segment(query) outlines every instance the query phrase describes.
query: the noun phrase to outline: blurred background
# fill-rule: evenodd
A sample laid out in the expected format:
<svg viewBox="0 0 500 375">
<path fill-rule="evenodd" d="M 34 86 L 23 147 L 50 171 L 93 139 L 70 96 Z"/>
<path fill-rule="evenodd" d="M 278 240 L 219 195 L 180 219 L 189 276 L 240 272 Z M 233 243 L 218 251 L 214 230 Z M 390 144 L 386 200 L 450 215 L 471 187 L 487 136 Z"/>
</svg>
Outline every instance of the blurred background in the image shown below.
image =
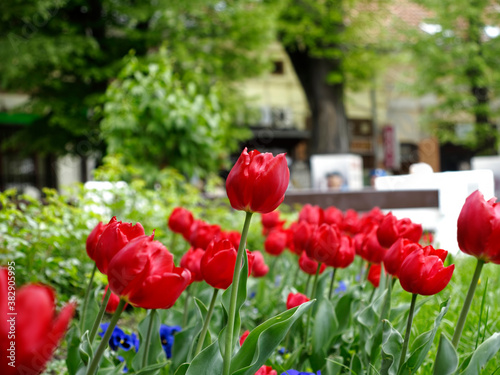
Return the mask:
<svg viewBox="0 0 500 375">
<path fill-rule="evenodd" d="M 373 185 L 373 177 L 411 173 L 410 166 L 419 162 L 432 172 L 457 171 L 482 168 L 500 171 L 498 136 L 500 29 L 500 3 L 484 0 L 237 0 L 230 1 L 196 0 L 187 1 L 167 0 L 134 1 L 128 0 L 2 0 L 0 7 L 0 190 L 14 188 L 41 198 L 43 187 L 61 188 L 73 183 L 95 180 L 130 181 L 139 177 L 151 188 L 160 182 L 162 171 L 173 168 L 190 181 L 205 187 L 211 176 L 224 176 L 243 147 L 273 152 L 286 152 L 291 170 L 291 188 L 350 189 Z"/>
</svg>

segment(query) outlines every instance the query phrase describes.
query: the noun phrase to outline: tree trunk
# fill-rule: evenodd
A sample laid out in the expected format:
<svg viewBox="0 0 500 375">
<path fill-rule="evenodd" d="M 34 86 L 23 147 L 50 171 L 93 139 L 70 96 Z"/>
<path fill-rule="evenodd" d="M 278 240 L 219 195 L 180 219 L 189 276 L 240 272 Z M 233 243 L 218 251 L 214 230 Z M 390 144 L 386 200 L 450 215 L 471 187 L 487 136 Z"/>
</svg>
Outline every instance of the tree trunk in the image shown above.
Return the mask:
<svg viewBox="0 0 500 375">
<path fill-rule="evenodd" d="M 305 92 L 311 112 L 312 118 L 311 140 L 310 147 L 310 154 L 343 153 L 349 152 L 349 138 L 348 127 L 343 99 L 344 93 L 344 88 L 343 83 L 337 83 L 331 84 L 327 82 L 327 77 L 331 72 L 340 71 L 339 61 L 323 58 L 315 58 L 310 56 L 307 50 L 303 51 L 287 48 L 287 52 L 291 60 L 292 64 Z"/>
</svg>

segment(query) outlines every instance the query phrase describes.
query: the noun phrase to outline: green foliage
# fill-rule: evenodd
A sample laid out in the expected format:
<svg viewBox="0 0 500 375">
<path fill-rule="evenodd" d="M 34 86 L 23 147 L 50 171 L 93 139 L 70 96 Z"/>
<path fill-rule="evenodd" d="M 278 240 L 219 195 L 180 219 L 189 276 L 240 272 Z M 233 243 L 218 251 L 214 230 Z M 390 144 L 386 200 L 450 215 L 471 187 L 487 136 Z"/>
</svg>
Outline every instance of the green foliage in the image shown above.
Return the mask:
<svg viewBox="0 0 500 375">
<path fill-rule="evenodd" d="M 435 131 L 441 141 L 460 144 L 482 153 L 494 153 L 497 140 L 496 127 L 491 127 L 490 122 L 495 122 L 499 112 L 493 103 L 498 96 L 500 85 L 500 77 L 497 67 L 497 57 L 500 50 L 500 38 L 489 36 L 486 31 L 487 27 L 498 26 L 500 19 L 497 12 L 490 12 L 491 3 L 487 1 L 448 0 L 436 2 L 425 0 L 413 1 L 430 11 L 430 16 L 422 22 L 439 26 L 435 33 L 426 33 L 419 29 L 407 31 L 410 42 L 408 46 L 413 54 L 412 63 L 416 70 L 415 89 L 420 94 L 434 94 L 438 100 L 437 104 L 431 107 L 425 121 L 428 126 Z M 474 125 L 462 132 L 460 127 L 467 124 Z"/>
<path fill-rule="evenodd" d="M 219 90 L 214 86 L 205 94 L 197 84 L 200 80 L 192 76 L 191 80 L 183 82 L 174 71 L 164 49 L 159 54 L 145 62 L 141 62 L 132 55 L 116 79 L 107 89 L 101 126 L 102 134 L 108 145 L 108 152 L 121 155 L 124 163 L 141 171 L 145 178 L 155 178 L 155 172 L 169 165 L 190 176 L 196 175 L 204 178 L 208 172 L 216 172 L 226 166 L 229 154 L 238 147 L 238 141 L 248 136 L 248 130 L 232 125 L 229 113 L 221 107 Z"/>
</svg>

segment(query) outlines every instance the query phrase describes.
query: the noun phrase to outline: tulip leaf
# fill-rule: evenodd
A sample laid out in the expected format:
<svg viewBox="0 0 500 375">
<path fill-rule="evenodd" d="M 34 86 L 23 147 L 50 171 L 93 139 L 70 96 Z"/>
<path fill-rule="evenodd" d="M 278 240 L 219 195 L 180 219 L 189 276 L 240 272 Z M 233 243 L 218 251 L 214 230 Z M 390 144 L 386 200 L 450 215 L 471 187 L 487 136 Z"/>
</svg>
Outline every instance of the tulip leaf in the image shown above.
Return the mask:
<svg viewBox="0 0 500 375">
<path fill-rule="evenodd" d="M 301 305 L 284 312 L 268 320 L 252 330 L 248 336 L 240 349 L 234 356 L 231 362 L 231 374 L 236 375 L 253 375 L 266 361 L 286 335 L 291 326 L 311 307 L 315 300 L 301 304 Z"/>
<path fill-rule="evenodd" d="M 158 364 L 149 365 L 134 373 L 134 374 L 141 375 L 150 375 L 158 373 L 158 370 L 164 367 L 169 363 L 165 361 L 164 362 L 156 363 Z"/>
<path fill-rule="evenodd" d="M 204 322 L 206 318 L 207 320 L 208 310 L 201 300 L 194 298 L 196 304 L 200 314 L 203 318 L 202 322 Z M 207 330 L 206 335 L 204 341 L 203 348 L 211 344 L 211 338 L 209 330 Z M 197 344 L 199 337 L 197 337 L 197 339 L 193 340 L 192 345 L 194 349 L 195 343 Z"/>
<path fill-rule="evenodd" d="M 197 309 L 196 310 L 196 319 L 193 319 L 194 325 L 188 327 L 175 335 L 175 339 L 172 351 L 172 367 L 177 368 L 186 361 L 191 361 L 196 341 L 195 339 L 199 334 L 202 329 L 203 321 L 203 315 L 202 306 L 204 307 L 203 303 L 200 301 L 201 305 L 196 302 Z M 206 317 L 206 306 L 204 310 Z M 197 297 L 193 299 L 197 302 Z"/>
<path fill-rule="evenodd" d="M 93 352 L 92 347 L 89 341 L 89 333 L 87 330 L 82 336 L 80 346 L 79 344 L 79 349 L 80 357 L 85 365 L 88 365 L 90 360 L 93 358 Z"/>
<path fill-rule="evenodd" d="M 434 340 L 437 330 L 444 316 L 448 310 L 450 299 L 440 304 L 440 312 L 438 316 L 435 320 L 433 329 L 418 336 L 413 342 L 409 358 L 404 364 L 398 374 L 414 374 L 425 360 Z"/>
<path fill-rule="evenodd" d="M 79 331 L 78 326 L 74 325 L 69 329 L 66 337 L 67 341 L 68 348 L 67 349 L 66 364 L 68 371 L 68 375 L 75 375 L 82 362 L 80 355 L 79 349 L 80 343 Z"/>
<path fill-rule="evenodd" d="M 243 265 L 240 272 L 237 294 L 236 307 L 236 311 L 233 334 L 232 341 L 233 339 L 233 348 L 238 340 L 240 333 L 241 323 L 240 312 L 241 308 L 246 301 L 247 293 L 248 265 L 247 253 L 244 250 L 243 257 Z M 227 289 L 222 296 L 222 304 L 225 311 L 227 315 L 230 307 L 231 292 L 234 285 L 230 285 Z M 225 346 L 225 341 L 226 337 L 224 328 L 219 335 L 220 345 L 221 351 Z"/>
<path fill-rule="evenodd" d="M 341 297 L 340 300 L 336 303 L 335 310 L 335 314 L 337 321 L 337 330 L 336 334 L 342 334 L 345 330 L 349 328 L 349 322 L 351 318 L 351 307 L 353 299 L 352 293 L 348 293 Z"/>
<path fill-rule="evenodd" d="M 150 323 L 152 324 L 151 329 L 151 334 L 149 346 L 148 357 L 146 361 L 146 366 L 158 363 L 159 357 L 163 359 L 164 358 L 164 354 L 159 333 L 160 327 L 160 321 L 159 314 L 150 309 L 147 315 L 139 324 L 140 345 L 139 349 L 132 362 L 131 367 L 136 371 L 142 368 L 143 359 L 146 346 L 145 344 Z"/>
<path fill-rule="evenodd" d="M 500 332 L 496 332 L 489 338 L 482 343 L 473 353 L 469 363 L 467 367 L 464 371 L 459 374 L 463 375 L 479 375 L 489 360 L 493 358 L 500 349 Z"/>
<path fill-rule="evenodd" d="M 397 374 L 400 357 L 403 344 L 403 339 L 401 335 L 398 331 L 394 329 L 389 321 L 385 320 L 383 322 L 382 358 L 382 364 L 380 374 L 383 375 L 395 375 Z"/>
<path fill-rule="evenodd" d="M 185 375 L 188 369 L 190 364 L 189 363 L 185 363 L 183 364 L 177 368 L 174 375 Z"/>
<path fill-rule="evenodd" d="M 433 375 L 449 375 L 454 374 L 458 366 L 459 359 L 457 353 L 450 340 L 442 334 L 441 335 L 433 370 Z"/>
<path fill-rule="evenodd" d="M 185 373 L 180 372 L 179 374 L 192 375 L 206 375 L 221 374 L 223 365 L 223 359 L 219 349 L 219 341 L 217 340 L 210 345 L 204 349 L 193 359 Z"/>
<path fill-rule="evenodd" d="M 320 303 L 315 316 L 312 333 L 312 352 L 310 360 L 314 362 L 313 367 L 320 368 L 324 366 L 326 359 L 326 350 L 338 329 L 338 324 L 333 304 L 327 299 L 323 299 Z"/>
<path fill-rule="evenodd" d="M 363 374 L 363 368 L 362 363 L 358 355 L 357 354 L 353 354 L 351 361 L 350 374 L 356 375 L 360 375 Z"/>
</svg>

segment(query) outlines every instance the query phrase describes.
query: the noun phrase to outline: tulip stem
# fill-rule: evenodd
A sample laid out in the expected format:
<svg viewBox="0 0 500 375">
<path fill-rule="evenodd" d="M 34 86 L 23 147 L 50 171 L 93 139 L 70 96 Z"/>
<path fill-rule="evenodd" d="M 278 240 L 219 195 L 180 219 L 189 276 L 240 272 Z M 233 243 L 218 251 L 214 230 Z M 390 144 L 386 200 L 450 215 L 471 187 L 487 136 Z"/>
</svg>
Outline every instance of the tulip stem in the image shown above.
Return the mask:
<svg viewBox="0 0 500 375">
<path fill-rule="evenodd" d="M 414 293 L 413 293 L 409 312 L 404 340 L 400 359 L 399 364 L 399 368 L 398 373 L 400 373 L 406 358 L 407 351 L 408 349 L 410 336 L 414 313 L 416 302 L 416 301 L 418 294 Z"/>
<path fill-rule="evenodd" d="M 149 322 L 145 341 L 144 343 L 145 347 L 142 364 L 142 368 L 145 368 L 148 362 L 149 350 L 151 342 L 151 338 L 152 330 L 153 325 L 156 311 L 156 309 L 150 309 L 149 312 Z"/>
<path fill-rule="evenodd" d="M 298 274 L 299 276 L 300 267 L 298 263 L 296 265 L 296 270 L 294 274 L 292 284 L 290 285 L 295 285 L 297 284 Z"/>
<path fill-rule="evenodd" d="M 337 269 L 338 268 L 333 268 L 333 272 L 332 274 L 330 286 L 329 293 L 329 299 L 331 299 L 333 291 L 334 282 Z"/>
<path fill-rule="evenodd" d="M 121 298 L 116 310 L 112 317 L 108 327 L 99 345 L 91 362 L 90 363 L 86 375 L 94 375 L 97 371 L 99 364 L 101 358 L 103 353 L 109 342 L 109 340 L 122 312 L 125 305 L 126 301 Z M 108 303 L 106 301 L 105 305 Z"/>
<path fill-rule="evenodd" d="M 485 261 L 478 258 L 476 267 L 469 288 L 468 292 L 465 299 L 454 333 L 452 340 L 452 343 L 455 348 L 457 348 L 459 343 L 466 320 L 479 279 Z"/>
<path fill-rule="evenodd" d="M 183 327 L 187 327 L 186 326 L 188 322 L 188 315 L 189 311 L 188 310 L 189 307 L 190 291 L 192 283 L 186 288 L 186 294 L 184 304 L 183 323 Z"/>
<path fill-rule="evenodd" d="M 304 291 L 304 293 L 306 296 L 308 292 L 308 288 L 310 283 L 311 276 L 309 273 L 308 275 Z"/>
<path fill-rule="evenodd" d="M 104 296 L 100 309 L 92 327 L 89 337 L 89 341 L 91 345 L 96 335 L 103 317 L 106 308 L 111 295 L 111 290 L 108 285 L 108 288 L 105 295 Z"/>
<path fill-rule="evenodd" d="M 233 344 L 234 325 L 235 321 L 238 286 L 241 269 L 241 264 L 244 253 L 246 257 L 245 247 L 246 249 L 246 241 L 253 212 L 246 212 L 246 214 L 239 246 L 234 270 L 231 288 L 230 303 L 226 333 L 225 350 L 223 360 L 223 375 L 229 375 L 231 363 Z"/>
<path fill-rule="evenodd" d="M 92 288 L 93 281 L 97 267 L 95 263 L 94 264 L 90 278 L 85 294 L 81 315 L 80 332 L 81 330 L 82 334 L 85 327 L 86 314 L 88 303 L 90 292 Z"/>
<path fill-rule="evenodd" d="M 317 288 L 319 273 L 320 273 L 321 263 L 318 262 L 318 266 L 316 272 L 313 284 L 313 287 L 311 295 L 311 300 L 315 298 Z M 304 332 L 304 342 L 306 345 L 308 335 L 310 322 L 312 313 L 312 309 L 309 309 L 308 315 Z"/>
<path fill-rule="evenodd" d="M 202 350 L 206 335 L 213 312 L 219 289 L 215 288 L 214 289 L 213 294 L 205 320 L 199 339 L 194 356 L 195 358 L 201 350 Z"/>
</svg>

